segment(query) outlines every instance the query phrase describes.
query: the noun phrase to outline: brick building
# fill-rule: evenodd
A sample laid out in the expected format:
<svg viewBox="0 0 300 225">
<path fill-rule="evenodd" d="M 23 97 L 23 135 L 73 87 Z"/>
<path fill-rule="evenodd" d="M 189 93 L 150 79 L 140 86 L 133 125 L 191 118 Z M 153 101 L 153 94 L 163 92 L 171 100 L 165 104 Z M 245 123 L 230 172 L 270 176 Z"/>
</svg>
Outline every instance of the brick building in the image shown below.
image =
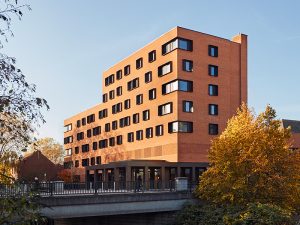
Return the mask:
<svg viewBox="0 0 300 225">
<path fill-rule="evenodd" d="M 154 179 L 158 177 L 169 180 L 175 176 L 197 176 L 207 165 L 207 153 L 211 140 L 224 130 L 227 120 L 235 114 L 236 110 L 242 102 L 247 102 L 247 36 L 239 33 L 230 40 L 180 27 L 176 27 L 132 54 L 103 73 L 102 88 L 103 98 L 102 103 L 65 120 L 64 146 L 67 154 L 65 158 L 65 168 L 70 168 L 77 179 L 83 180 L 90 175 L 96 179 L 109 180 L 118 179 L 135 180 L 138 173 L 145 179 Z"/>
</svg>

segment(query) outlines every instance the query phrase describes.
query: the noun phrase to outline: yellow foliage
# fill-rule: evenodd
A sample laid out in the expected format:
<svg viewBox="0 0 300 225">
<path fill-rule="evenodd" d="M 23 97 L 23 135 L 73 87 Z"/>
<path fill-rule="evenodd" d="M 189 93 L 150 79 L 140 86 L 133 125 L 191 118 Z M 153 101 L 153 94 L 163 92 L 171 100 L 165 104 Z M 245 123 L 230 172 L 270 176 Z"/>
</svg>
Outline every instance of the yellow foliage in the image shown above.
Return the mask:
<svg viewBox="0 0 300 225">
<path fill-rule="evenodd" d="M 275 204 L 285 208 L 296 208 L 300 201 L 300 153 L 289 149 L 290 129 L 286 129 L 281 126 L 281 121 L 276 119 L 276 111 L 269 106 L 267 106 L 265 111 L 257 116 L 243 104 L 237 112 L 237 115 L 230 119 L 224 132 L 217 138 L 213 140 L 212 145 L 209 151 L 210 168 L 203 174 L 198 188 L 197 193 L 201 198 L 217 203 L 245 204 L 255 202 Z"/>
</svg>

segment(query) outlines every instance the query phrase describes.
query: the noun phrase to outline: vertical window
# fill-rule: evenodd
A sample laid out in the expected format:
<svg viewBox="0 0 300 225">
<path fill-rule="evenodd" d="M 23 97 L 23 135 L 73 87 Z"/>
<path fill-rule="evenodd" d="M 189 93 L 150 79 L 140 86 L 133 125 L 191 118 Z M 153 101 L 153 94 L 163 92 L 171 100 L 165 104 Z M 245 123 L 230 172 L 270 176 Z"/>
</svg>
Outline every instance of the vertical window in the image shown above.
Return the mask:
<svg viewBox="0 0 300 225">
<path fill-rule="evenodd" d="M 130 65 L 128 65 L 124 67 L 124 75 L 126 76 L 130 74 Z"/>
<path fill-rule="evenodd" d="M 209 45 L 208 48 L 208 55 L 214 57 L 218 57 L 218 47 L 217 46 Z"/>
<path fill-rule="evenodd" d="M 137 105 L 143 104 L 143 94 L 140 94 L 136 96 L 136 105 Z"/>
<path fill-rule="evenodd" d="M 147 110 L 143 111 L 143 121 L 146 121 L 150 119 L 150 110 Z"/>
<path fill-rule="evenodd" d="M 79 132 L 81 133 L 77 133 L 77 140 L 79 141 L 84 139 L 84 132 Z"/>
<path fill-rule="evenodd" d="M 109 132 L 110 130 L 110 123 L 106 123 L 105 126 L 105 132 Z"/>
<path fill-rule="evenodd" d="M 89 159 L 82 159 L 82 166 L 84 167 L 89 166 Z"/>
<path fill-rule="evenodd" d="M 127 139 L 129 139 L 126 141 L 131 142 L 135 141 L 134 140 L 134 134 L 135 133 L 132 132 L 128 133 L 127 137 L 128 135 Z"/>
<path fill-rule="evenodd" d="M 137 114 L 133 114 L 133 123 L 135 124 L 139 123 L 139 113 L 135 113 Z"/>
<path fill-rule="evenodd" d="M 95 165 L 95 157 L 91 157 L 90 159 L 91 163 L 91 165 Z"/>
<path fill-rule="evenodd" d="M 172 113 L 173 108 L 172 106 L 172 102 L 171 102 L 161 105 L 158 106 L 158 116 L 161 116 Z"/>
<path fill-rule="evenodd" d="M 110 90 L 112 91 L 109 91 L 109 99 L 114 99 L 115 98 L 115 94 L 114 90 Z"/>
<path fill-rule="evenodd" d="M 146 128 L 146 138 L 152 138 L 153 136 L 153 129 L 151 126 L 150 128 Z"/>
<path fill-rule="evenodd" d="M 117 120 L 116 120 L 112 122 L 112 130 L 116 130 L 118 128 L 118 124 Z"/>
<path fill-rule="evenodd" d="M 116 79 L 119 80 L 122 78 L 122 70 L 118 70 L 116 73 Z"/>
<path fill-rule="evenodd" d="M 93 150 L 97 150 L 98 144 L 97 142 L 93 142 Z"/>
<path fill-rule="evenodd" d="M 79 154 L 79 147 L 77 147 L 79 146 L 75 147 L 75 154 Z"/>
<path fill-rule="evenodd" d="M 154 50 L 148 53 L 148 62 L 150 62 L 150 63 L 156 60 L 156 51 Z"/>
<path fill-rule="evenodd" d="M 155 132 L 156 136 L 162 136 L 163 134 L 163 125 L 157 125 L 155 128 Z"/>
<path fill-rule="evenodd" d="M 218 115 L 218 105 L 216 104 L 209 104 L 209 115 Z"/>
<path fill-rule="evenodd" d="M 89 129 L 87 131 L 87 136 L 89 139 L 92 135 L 92 131 L 93 130 Z"/>
<path fill-rule="evenodd" d="M 135 78 L 135 79 L 128 82 L 127 83 L 127 90 L 130 91 L 138 87 L 139 87 L 139 78 Z"/>
<path fill-rule="evenodd" d="M 95 116 L 96 115 L 92 114 L 88 116 L 87 117 L 87 123 L 89 124 L 95 121 Z"/>
<path fill-rule="evenodd" d="M 102 95 L 102 99 L 103 103 L 104 103 L 108 101 L 108 97 L 107 93 Z"/>
<path fill-rule="evenodd" d="M 169 62 L 165 64 L 158 67 L 158 76 L 160 76 L 160 77 L 172 72 L 172 62 Z"/>
<path fill-rule="evenodd" d="M 140 58 L 136 60 L 136 69 L 139 69 L 143 67 L 143 58 Z"/>
<path fill-rule="evenodd" d="M 137 131 L 136 132 L 136 140 L 143 140 L 143 130 L 139 130 Z"/>
<path fill-rule="evenodd" d="M 129 109 L 130 107 L 130 99 L 126 99 L 124 102 L 124 107 L 125 109 Z"/>
<path fill-rule="evenodd" d="M 146 73 L 145 74 L 145 83 L 148 83 L 152 81 L 152 72 L 150 71 Z"/>
<path fill-rule="evenodd" d="M 104 110 L 99 111 L 99 119 L 102 119 L 108 116 L 108 110 L 106 109 L 102 109 Z"/>
<path fill-rule="evenodd" d="M 149 90 L 149 100 L 153 100 L 156 99 L 156 88 Z"/>
<path fill-rule="evenodd" d="M 101 128 L 102 127 L 98 126 L 94 128 L 93 129 L 93 136 L 99 135 L 101 132 Z"/>
<path fill-rule="evenodd" d="M 81 126 L 81 120 L 77 120 L 77 122 L 76 126 L 79 127 Z"/>
<path fill-rule="evenodd" d="M 193 112 L 193 102 L 191 101 L 183 101 L 183 112 Z"/>
<path fill-rule="evenodd" d="M 211 124 L 210 122 L 209 127 L 209 134 L 212 135 L 217 135 L 218 133 L 218 124 Z"/>
<path fill-rule="evenodd" d="M 189 60 L 183 60 L 183 71 L 192 72 L 193 70 L 193 61 Z"/>
<path fill-rule="evenodd" d="M 87 152 L 89 151 L 89 144 L 86 144 L 81 146 L 83 154 L 85 152 Z"/>
<path fill-rule="evenodd" d="M 122 86 L 118 86 L 120 87 L 117 87 L 116 91 L 116 95 L 119 96 L 123 95 L 122 94 Z"/>
<path fill-rule="evenodd" d="M 96 159 L 96 163 L 97 165 L 101 164 L 101 156 L 97 156 Z"/>
<path fill-rule="evenodd" d="M 117 138 L 117 145 L 122 145 L 122 135 L 119 135 L 115 138 Z"/>
<path fill-rule="evenodd" d="M 115 139 L 116 138 L 113 137 L 109 138 L 109 146 L 113 147 L 114 145 L 115 147 Z"/>
<path fill-rule="evenodd" d="M 114 74 L 111 75 L 105 78 L 105 86 L 107 86 L 113 83 L 114 83 Z"/>
<path fill-rule="evenodd" d="M 210 76 L 218 76 L 218 66 L 213 65 L 209 65 L 208 67 L 208 71 Z"/>
<path fill-rule="evenodd" d="M 72 148 L 67 149 L 65 150 L 66 152 L 66 156 L 71 156 L 72 154 Z"/>
<path fill-rule="evenodd" d="M 189 133 L 193 132 L 193 124 L 192 122 L 180 121 L 173 121 L 175 122 L 170 122 L 168 125 L 168 129 L 169 133 L 178 133 L 176 132 L 183 133 Z"/>
<path fill-rule="evenodd" d="M 82 118 L 81 122 L 83 127 L 85 124 L 86 126 L 86 118 Z"/>
<path fill-rule="evenodd" d="M 218 85 L 214 85 L 210 84 L 208 86 L 208 92 L 210 96 L 218 96 Z"/>
<path fill-rule="evenodd" d="M 181 38 L 176 38 L 167 43 L 162 46 L 162 53 L 163 55 L 168 53 L 178 48 L 184 50 L 188 51 L 192 51 L 193 45 L 192 40 L 189 40 Z"/>
</svg>

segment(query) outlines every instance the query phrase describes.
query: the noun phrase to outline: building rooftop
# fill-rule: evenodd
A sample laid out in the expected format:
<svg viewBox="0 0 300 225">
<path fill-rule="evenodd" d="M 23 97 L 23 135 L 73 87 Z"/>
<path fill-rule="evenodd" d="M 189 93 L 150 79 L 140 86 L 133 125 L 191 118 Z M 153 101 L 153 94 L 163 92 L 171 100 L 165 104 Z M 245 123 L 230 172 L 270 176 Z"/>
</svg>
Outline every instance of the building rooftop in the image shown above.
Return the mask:
<svg viewBox="0 0 300 225">
<path fill-rule="evenodd" d="M 292 120 L 282 119 L 283 127 L 286 128 L 290 126 L 291 128 L 291 132 L 294 133 L 300 133 L 300 121 L 294 120 Z"/>
</svg>

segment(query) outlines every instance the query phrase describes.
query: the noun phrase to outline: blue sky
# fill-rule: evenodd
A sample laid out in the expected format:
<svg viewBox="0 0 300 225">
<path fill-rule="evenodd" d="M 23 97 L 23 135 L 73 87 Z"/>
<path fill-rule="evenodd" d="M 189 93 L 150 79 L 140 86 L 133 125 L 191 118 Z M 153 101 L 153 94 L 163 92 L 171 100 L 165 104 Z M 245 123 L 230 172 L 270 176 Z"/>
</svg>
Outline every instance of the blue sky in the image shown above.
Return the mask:
<svg viewBox="0 0 300 225">
<path fill-rule="evenodd" d="M 28 80 L 37 85 L 39 95 L 47 99 L 52 109 L 44 114 L 48 123 L 39 128 L 40 137 L 50 136 L 62 142 L 63 136 L 63 120 L 75 114 L 101 102 L 101 78 L 102 72 L 144 45 L 176 26 L 181 26 L 229 39 L 237 33 L 244 33 L 249 36 L 248 63 L 248 81 L 249 105 L 254 108 L 256 112 L 262 111 L 267 104 L 271 104 L 277 111 L 279 117 L 300 120 L 300 70 L 298 64 L 300 60 L 300 30 L 299 26 L 300 16 L 300 1 L 263 1 L 259 0 L 249 1 L 218 0 L 212 1 L 188 0 L 182 1 L 154 0 L 150 1 L 132 0 L 112 0 L 108 1 L 96 0 L 81 1 L 61 0 L 42 1 L 38 0 L 26 1 L 33 7 L 31 12 L 26 12 L 22 21 L 15 20 L 13 24 L 14 38 L 10 38 L 3 50 L 6 54 L 17 58 L 18 65 L 26 75 Z"/>
</svg>

